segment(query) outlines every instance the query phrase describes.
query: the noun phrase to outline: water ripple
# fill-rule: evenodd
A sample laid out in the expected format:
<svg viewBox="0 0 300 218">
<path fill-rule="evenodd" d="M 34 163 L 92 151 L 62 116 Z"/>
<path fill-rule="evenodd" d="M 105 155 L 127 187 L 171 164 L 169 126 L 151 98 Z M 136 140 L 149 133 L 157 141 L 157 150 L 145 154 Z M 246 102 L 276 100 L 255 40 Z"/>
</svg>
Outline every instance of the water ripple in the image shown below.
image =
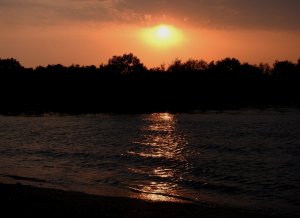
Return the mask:
<svg viewBox="0 0 300 218">
<path fill-rule="evenodd" d="M 145 115 L 113 115 L 105 114 L 82 116 L 0 117 L 0 179 L 22 179 L 22 182 L 32 182 L 36 179 L 45 186 L 53 186 L 92 193 L 128 196 L 157 201 L 200 201 L 233 205 L 238 206 L 268 208 L 275 211 L 290 211 L 295 214 L 299 212 L 300 180 L 299 174 L 300 166 L 300 113 L 298 109 L 287 109 L 282 111 L 266 110 L 231 111 L 220 113 L 211 112 L 188 114 L 179 114 L 161 113 Z"/>
</svg>

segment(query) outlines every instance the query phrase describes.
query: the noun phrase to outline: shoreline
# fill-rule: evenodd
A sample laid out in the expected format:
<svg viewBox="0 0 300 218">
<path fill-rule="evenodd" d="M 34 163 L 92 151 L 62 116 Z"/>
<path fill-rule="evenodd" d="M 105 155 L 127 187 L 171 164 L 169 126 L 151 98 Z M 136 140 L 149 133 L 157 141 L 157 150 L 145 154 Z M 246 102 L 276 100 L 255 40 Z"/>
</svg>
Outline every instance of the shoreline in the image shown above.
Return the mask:
<svg viewBox="0 0 300 218">
<path fill-rule="evenodd" d="M 0 204 L 4 214 L 9 214 L 10 216 L 51 217 L 63 216 L 74 217 L 144 217 L 206 217 L 235 217 L 256 218 L 260 217 L 269 218 L 275 218 L 281 216 L 267 214 L 260 211 L 242 209 L 238 208 L 223 207 L 215 205 L 190 203 L 162 202 L 155 202 L 123 197 L 111 197 L 94 195 L 71 191 L 66 191 L 55 189 L 35 187 L 21 184 L 6 184 L 0 183 Z"/>
<path fill-rule="evenodd" d="M 36 110 L 28 111 L 8 111 L 4 112 L 0 110 L 0 116 L 5 117 L 16 117 L 20 116 L 29 117 L 43 117 L 56 116 L 60 117 L 71 116 L 88 116 L 92 115 L 93 116 L 101 114 L 108 115 L 139 115 L 158 114 L 162 113 L 179 114 L 190 114 L 221 113 L 225 113 L 235 111 L 239 112 L 256 111 L 265 111 L 284 112 L 287 110 L 295 110 L 300 111 L 300 105 L 248 105 L 242 106 L 234 105 L 236 106 L 218 107 L 202 107 L 194 109 L 178 110 L 170 110 L 166 109 L 162 110 L 106 110 L 91 111 L 89 110 L 83 111 L 62 111 L 58 110 L 48 111 L 47 110 L 43 111 L 34 111 Z"/>
</svg>

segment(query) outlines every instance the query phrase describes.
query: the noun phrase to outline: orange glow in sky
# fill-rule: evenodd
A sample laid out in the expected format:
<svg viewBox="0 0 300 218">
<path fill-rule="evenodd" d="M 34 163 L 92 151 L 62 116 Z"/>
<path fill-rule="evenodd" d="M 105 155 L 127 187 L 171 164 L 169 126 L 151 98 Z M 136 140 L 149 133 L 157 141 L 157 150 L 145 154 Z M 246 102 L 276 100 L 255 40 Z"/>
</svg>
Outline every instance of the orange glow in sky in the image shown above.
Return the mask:
<svg viewBox="0 0 300 218">
<path fill-rule="evenodd" d="M 224 1 L 214 0 L 208 1 L 190 0 L 182 1 L 138 0 L 126 0 L 122 1 L 108 0 L 103 1 L 37 0 L 24 1 L 20 0 L 11 1 L 5 0 L 0 5 L 0 58 L 16 58 L 26 67 L 44 66 L 50 64 L 62 64 L 67 66 L 72 64 L 87 65 L 99 65 L 108 61 L 112 56 L 132 53 L 136 56 L 149 68 L 171 63 L 177 58 L 184 60 L 191 59 L 202 59 L 206 61 L 218 60 L 228 57 L 234 57 L 243 62 L 254 64 L 265 62 L 272 64 L 277 60 L 289 60 L 296 62 L 300 56 L 300 3 L 296 0 L 285 0 L 271 1 L 263 1 L 255 0 L 246 2 L 236 1 Z"/>
<path fill-rule="evenodd" d="M 285 31 L 247 30 L 220 30 L 208 29 L 184 25 L 155 25 L 150 27 L 146 27 L 142 25 L 131 25 L 119 24 L 88 25 L 75 24 L 67 26 L 64 25 L 43 27 L 27 26 L 18 29 L 14 28 L 10 28 L 6 30 L 5 34 L 0 34 L 0 58 L 8 58 L 12 57 L 17 59 L 26 67 L 46 66 L 49 64 L 62 64 L 68 66 L 73 64 L 88 65 L 99 65 L 105 62 L 114 55 L 120 55 L 131 52 L 136 56 L 148 67 L 156 67 L 162 64 L 168 65 L 177 58 L 184 60 L 191 58 L 196 59 L 202 59 L 208 62 L 214 60 L 219 60 L 226 57 L 236 57 L 242 62 L 248 62 L 254 64 L 258 64 L 261 62 L 267 62 L 271 64 L 276 60 L 284 60 L 288 59 L 296 62 L 300 55 L 300 41 L 297 33 Z"/>
</svg>

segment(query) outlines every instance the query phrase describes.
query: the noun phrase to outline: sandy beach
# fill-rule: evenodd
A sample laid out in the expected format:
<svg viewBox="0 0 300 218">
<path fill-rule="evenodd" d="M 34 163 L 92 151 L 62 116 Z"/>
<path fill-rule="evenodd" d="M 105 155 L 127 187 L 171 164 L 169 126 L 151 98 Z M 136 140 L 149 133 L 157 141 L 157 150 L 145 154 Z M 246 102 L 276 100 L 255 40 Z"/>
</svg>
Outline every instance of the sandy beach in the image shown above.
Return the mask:
<svg viewBox="0 0 300 218">
<path fill-rule="evenodd" d="M 0 192 L 1 212 L 10 216 L 27 217 L 56 217 L 60 216 L 73 217 L 154 217 L 244 217 L 249 218 L 256 217 L 280 217 L 278 216 L 272 216 L 261 212 L 236 208 L 226 208 L 212 205 L 189 203 L 150 202 L 137 199 L 128 198 L 112 197 L 98 196 L 75 192 L 65 191 L 53 189 L 40 188 L 19 184 L 0 184 Z"/>
</svg>

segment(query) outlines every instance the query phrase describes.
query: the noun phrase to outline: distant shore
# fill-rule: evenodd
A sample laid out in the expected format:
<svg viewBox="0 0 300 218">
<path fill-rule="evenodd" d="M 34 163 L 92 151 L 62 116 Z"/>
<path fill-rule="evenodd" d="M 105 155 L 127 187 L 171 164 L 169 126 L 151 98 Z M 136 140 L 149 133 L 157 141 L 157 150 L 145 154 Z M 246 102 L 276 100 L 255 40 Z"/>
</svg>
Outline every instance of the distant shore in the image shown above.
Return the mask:
<svg viewBox="0 0 300 218">
<path fill-rule="evenodd" d="M 118 197 L 109 197 L 92 195 L 76 192 L 72 192 L 52 189 L 40 188 L 18 184 L 4 184 L 0 183 L 0 202 L 2 213 L 10 216 L 27 217 L 56 217 L 60 216 L 71 217 L 140 217 L 144 218 L 149 217 L 222 217 L 235 217 L 256 218 L 261 217 L 268 218 L 275 218 L 276 216 L 265 214 L 259 211 L 255 211 L 236 208 L 228 208 L 209 205 L 186 203 L 155 202 L 145 201 L 137 199 Z"/>
<path fill-rule="evenodd" d="M 97 66 L 85 66 L 73 65 L 68 67 L 60 65 L 50 65 L 46 67 L 26 68 L 15 59 L 0 59 L 0 78 L 1 84 L 0 88 L 1 100 L 0 114 L 8 115 L 15 114 L 32 114 L 55 113 L 81 114 L 92 113 L 122 113 L 191 112 L 197 110 L 221 110 L 235 108 L 255 107 L 300 106 L 299 94 L 300 72 L 300 61 L 296 63 L 288 61 L 276 61 L 272 67 L 268 65 L 251 65 L 247 63 L 242 63 L 234 58 L 226 58 L 219 61 L 208 63 L 202 60 L 191 60 L 184 62 L 177 60 L 167 68 L 163 67 L 148 69 L 143 65 L 137 57 L 132 54 L 125 54 L 121 56 L 115 56 L 105 65 Z"/>
</svg>

